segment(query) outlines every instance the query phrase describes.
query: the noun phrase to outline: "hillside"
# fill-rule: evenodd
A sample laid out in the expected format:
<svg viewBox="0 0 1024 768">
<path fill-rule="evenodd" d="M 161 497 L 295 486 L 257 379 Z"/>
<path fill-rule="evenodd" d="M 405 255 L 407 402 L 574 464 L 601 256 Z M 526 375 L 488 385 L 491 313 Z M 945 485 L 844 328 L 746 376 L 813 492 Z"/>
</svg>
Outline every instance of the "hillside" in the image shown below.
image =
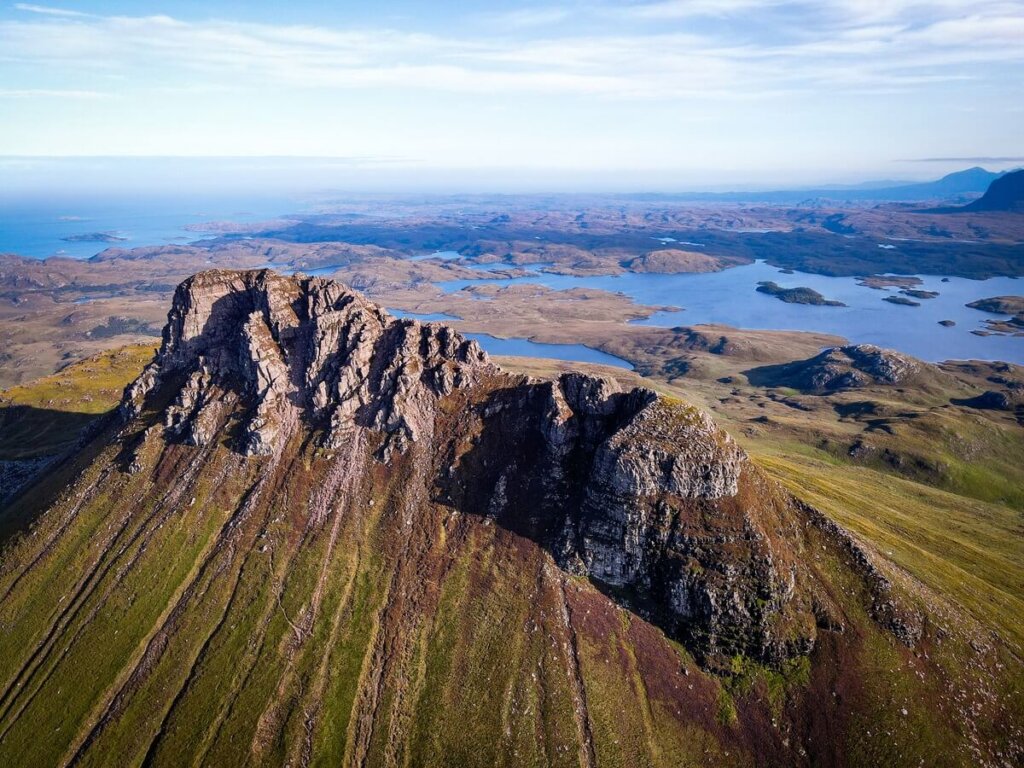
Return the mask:
<svg viewBox="0 0 1024 768">
<path fill-rule="evenodd" d="M 92 422 L 81 443 L 0 510 L 8 535 L 0 574 L 0 764 L 79 764 L 614 765 L 997 765 L 1022 757 L 1021 662 L 996 635 L 770 479 L 706 415 L 681 401 L 576 372 L 547 380 L 504 371 L 449 327 L 396 319 L 338 283 L 316 278 L 287 278 L 266 271 L 201 273 L 178 287 L 158 353 L 110 414 Z M 31 387 L 15 401 L 31 409 Z"/>
<path fill-rule="evenodd" d="M 965 206 L 963 210 L 975 212 L 986 211 L 997 211 L 1024 212 L 1024 170 L 1016 170 L 994 180 L 981 198 Z"/>
<path fill-rule="evenodd" d="M 935 208 L 921 212 L 923 213 L 950 214 L 987 213 L 995 214 L 1006 213 L 1024 213 L 1024 170 L 1015 170 L 1004 174 L 994 179 L 980 198 L 968 204 L 960 206 Z"/>
</svg>

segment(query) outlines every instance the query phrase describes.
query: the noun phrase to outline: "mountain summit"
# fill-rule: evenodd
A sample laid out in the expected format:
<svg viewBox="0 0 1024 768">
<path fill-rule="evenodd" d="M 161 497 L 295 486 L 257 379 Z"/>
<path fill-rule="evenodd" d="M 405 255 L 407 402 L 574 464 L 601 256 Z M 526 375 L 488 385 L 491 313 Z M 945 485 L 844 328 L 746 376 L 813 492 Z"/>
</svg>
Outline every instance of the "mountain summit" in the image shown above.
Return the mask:
<svg viewBox="0 0 1024 768">
<path fill-rule="evenodd" d="M 1004 211 L 1024 213 L 1024 170 L 1015 170 L 995 179 L 981 198 L 964 207 L 964 211 Z"/>
<path fill-rule="evenodd" d="M 206 272 L 189 279 L 177 289 L 158 356 L 127 392 L 121 411 L 128 419 L 140 413 L 144 397 L 171 381 L 185 380 L 165 414 L 168 430 L 194 445 L 204 445 L 214 438 L 224 414 L 241 406 L 247 413 L 240 449 L 247 455 L 269 455 L 280 449 L 301 419 L 327 427 L 321 443 L 334 449 L 346 441 L 356 427 L 371 428 L 385 436 L 384 450 L 404 447 L 430 429 L 435 400 L 473 383 L 479 374 L 494 372 L 476 342 L 465 340 L 447 326 L 398 320 L 337 283 L 328 280 L 286 278 L 268 270 L 257 272 Z"/>
<path fill-rule="evenodd" d="M 556 382 L 532 381 L 501 372 L 478 346 L 446 325 L 395 318 L 338 283 L 323 278 L 286 277 L 270 272 L 212 272 L 201 273 L 178 287 L 157 357 L 127 391 L 120 410 L 130 426 L 154 402 L 165 403 L 160 414 L 162 439 L 202 447 L 223 438 L 235 421 L 233 446 L 240 454 L 280 459 L 298 437 L 319 447 L 327 464 L 359 445 L 361 457 L 348 453 L 345 463 L 387 467 L 404 453 L 425 480 L 420 493 L 461 512 L 488 518 L 547 547 L 565 570 L 632 593 L 648 615 L 709 663 L 723 664 L 736 653 L 774 664 L 811 650 L 821 621 L 840 626 L 818 575 L 801 565 L 802 527 L 815 520 L 760 474 L 737 446 L 703 414 L 682 403 L 669 402 L 642 388 L 624 392 L 606 379 L 566 373 Z M 144 440 L 133 451 L 132 466 L 141 470 Z"/>
<path fill-rule="evenodd" d="M 6 548 L 0 578 L 0 762 L 7 764 L 126 764 L 565 765 L 788 765 L 892 762 L 891 757 L 987 764 L 1019 736 L 995 671 L 1006 657 L 973 626 L 826 518 L 768 479 L 706 415 L 684 403 L 576 372 L 548 381 L 507 373 L 450 326 L 396 319 L 338 282 L 262 271 L 200 273 L 177 288 L 159 353 L 125 393 L 122 405 L 83 447 L 14 500 L 4 515 L 35 522 Z"/>
</svg>

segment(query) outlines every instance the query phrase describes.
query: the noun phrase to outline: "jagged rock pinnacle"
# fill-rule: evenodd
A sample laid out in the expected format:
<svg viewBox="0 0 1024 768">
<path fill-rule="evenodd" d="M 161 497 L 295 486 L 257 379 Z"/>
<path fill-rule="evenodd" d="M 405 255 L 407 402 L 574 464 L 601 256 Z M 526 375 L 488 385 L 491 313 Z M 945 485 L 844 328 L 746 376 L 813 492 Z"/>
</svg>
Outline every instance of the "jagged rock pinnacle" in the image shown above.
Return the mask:
<svg viewBox="0 0 1024 768">
<path fill-rule="evenodd" d="M 206 444 L 214 435 L 210 432 L 226 402 L 223 391 L 247 401 L 251 414 L 243 430 L 243 451 L 250 455 L 267 455 L 275 449 L 284 428 L 303 417 L 327 425 L 323 440 L 325 447 L 339 446 L 354 425 L 370 426 L 389 435 L 388 448 L 402 450 L 432 426 L 432 401 L 474 381 L 479 373 L 495 370 L 475 341 L 468 341 L 448 326 L 395 318 L 337 282 L 321 278 L 285 277 L 268 270 L 243 272 L 213 270 L 192 276 L 177 288 L 158 355 L 126 393 L 121 408 L 127 418 L 138 414 L 146 396 L 163 382 L 182 376 L 187 377 L 176 400 L 166 411 L 166 428 L 194 444 Z"/>
</svg>

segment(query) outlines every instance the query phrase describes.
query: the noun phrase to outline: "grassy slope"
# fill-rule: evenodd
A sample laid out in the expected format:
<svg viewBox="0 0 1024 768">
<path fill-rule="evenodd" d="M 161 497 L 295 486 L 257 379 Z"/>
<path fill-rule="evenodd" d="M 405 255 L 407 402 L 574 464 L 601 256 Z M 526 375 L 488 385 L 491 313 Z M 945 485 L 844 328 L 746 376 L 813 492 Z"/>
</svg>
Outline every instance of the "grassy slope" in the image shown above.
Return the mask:
<svg viewBox="0 0 1024 768">
<path fill-rule="evenodd" d="M 799 497 L 818 507 L 849 529 L 876 545 L 885 555 L 942 594 L 951 597 L 984 623 L 995 628 L 1020 651 L 1024 648 L 1024 550 L 1021 513 L 1001 505 L 982 502 L 895 477 L 878 471 L 799 455 L 782 445 L 758 445 L 755 460 Z"/>
<path fill-rule="evenodd" d="M 58 452 L 73 444 L 80 430 L 96 416 L 109 410 L 117 403 L 125 386 L 153 356 L 155 345 L 144 344 L 102 353 L 26 385 L 13 387 L 0 393 L 0 459 L 24 459 Z"/>
<path fill-rule="evenodd" d="M 981 728 L 999 729 L 1014 720 L 987 697 L 992 688 L 990 656 L 974 658 L 955 632 L 923 660 L 877 630 L 856 599 L 857 585 L 839 562 L 817 553 L 814 558 L 833 574 L 850 616 L 843 642 L 823 641 L 810 668 L 779 675 L 738 660 L 734 675 L 721 681 L 702 674 L 683 649 L 579 580 L 563 576 L 539 548 L 489 524 L 416 502 L 417 526 L 404 525 L 412 470 L 359 472 L 339 481 L 307 448 L 295 445 L 278 467 L 242 460 L 221 444 L 199 463 L 193 449 L 151 443 L 143 451 L 144 472 L 100 476 L 116 452 L 110 448 L 31 533 L 6 550 L 0 571 L 0 763 L 53 765 L 78 754 L 87 765 L 149 761 L 155 765 L 303 762 L 389 764 L 566 765 L 588 760 L 582 733 L 591 733 L 599 765 L 744 765 L 820 728 L 820 697 L 840 695 L 851 719 L 846 747 L 852 759 L 878 764 L 971 764 L 964 735 L 934 708 L 954 694 L 917 674 L 948 666 L 950 687 L 976 697 Z M 756 457 L 769 471 L 1011 639 L 1020 610 L 1019 521 L 1007 508 L 970 501 L 863 468 L 831 465 L 781 447 Z M 316 514 L 315 490 L 358 481 L 325 518 Z"/>
<path fill-rule="evenodd" d="M 803 422 L 797 416 L 787 425 L 785 417 L 777 417 L 778 435 L 770 440 L 756 440 L 751 444 L 786 442 L 790 453 L 804 453 L 809 445 L 818 445 L 824 458 L 827 453 L 841 464 L 877 470 L 948 491 L 958 496 L 975 499 L 1024 512 L 1024 464 L 1018 458 L 1024 454 L 1024 430 L 1009 417 L 1001 414 L 983 415 L 968 409 L 949 407 L 947 403 L 909 404 L 903 400 L 887 399 L 884 394 L 855 392 L 832 398 L 832 404 L 869 402 L 884 415 L 848 418 L 839 424 L 827 418 L 817 422 L 814 415 Z M 858 444 L 872 446 L 865 455 L 855 460 L 849 450 Z M 805 403 L 813 398 L 804 398 L 800 402 Z"/>
<path fill-rule="evenodd" d="M 573 602 L 589 598 L 608 611 L 608 602 L 584 582 L 568 586 L 540 549 L 492 526 L 438 511 L 422 514 L 416 527 L 396 526 L 402 488 L 377 488 L 381 512 L 339 505 L 332 518 L 339 521 L 338 546 L 331 546 L 331 525 L 302 518 L 309 505 L 273 490 L 287 476 L 289 488 L 313 488 L 328 481 L 300 457 L 268 472 L 247 471 L 234 455 L 219 445 L 202 464 L 190 461 L 191 450 L 177 448 L 153 457 L 154 472 L 182 478 L 168 496 L 143 475 L 83 479 L 97 493 L 77 509 L 72 495 L 42 519 L 32 536 L 8 551 L 0 581 L 3 592 L 0 722 L 0 756 L 6 764 L 58 764 L 77 755 L 86 766 L 149 761 L 154 765 L 237 764 L 243 758 L 276 764 L 307 751 L 318 763 L 407 761 L 411 764 L 524 765 L 573 764 L 581 748 L 571 679 L 573 631 L 563 620 Z M 612 747 L 612 735 L 631 740 L 609 764 L 633 765 L 657 748 L 649 723 L 626 727 L 610 718 L 607 737 L 596 735 L 602 749 Z M 605 677 L 613 690 L 633 690 L 635 671 L 600 667 L 583 652 L 576 675 L 589 682 Z M 605 699 L 595 696 L 592 705 L 602 712 Z M 607 701 L 609 718 L 620 701 Z M 719 743 L 713 733 L 698 741 Z"/>
<path fill-rule="evenodd" d="M 221 445 L 200 465 L 189 448 L 144 457 L 156 471 L 182 478 L 169 497 L 142 473 L 86 483 L 108 489 L 79 508 L 67 531 L 49 541 L 66 519 L 63 505 L 42 520 L 35 536 L 10 552 L 0 584 L 7 595 L 0 618 L 10 630 L 1 643 L 0 757 L 8 764 L 57 764 L 77 756 L 85 766 L 123 763 L 232 765 L 247 761 L 276 764 L 307 755 L 318 764 L 546 765 L 586 760 L 587 732 L 599 765 L 743 765 L 782 749 L 766 718 L 766 700 L 799 739 L 801 712 L 823 692 L 798 687 L 791 691 L 758 668 L 742 670 L 748 681 L 730 686 L 701 673 L 682 650 L 582 582 L 563 576 L 539 548 L 487 523 L 433 508 L 418 510 L 417 526 L 404 526 L 402 487 L 376 488 L 379 505 L 357 509 L 341 497 L 331 517 L 316 522 L 302 496 L 275 491 L 285 477 L 290 490 L 331 482 L 300 454 L 276 467 L 246 465 Z M 878 691 L 844 690 L 850 711 L 868 723 L 930 695 L 906 652 L 855 609 L 857 634 L 878 648 L 855 650 L 848 667 L 884 673 L 885 686 Z M 952 727 L 919 706 L 915 722 L 896 720 L 886 737 L 857 737 L 855 747 L 877 756 L 896 743 L 902 753 L 929 757 L 954 751 L 960 741 Z M 834 681 L 822 676 L 817 685 L 828 690 Z M 333 519 L 341 527 L 332 547 Z M 24 567 L 41 555 L 43 567 Z"/>
</svg>

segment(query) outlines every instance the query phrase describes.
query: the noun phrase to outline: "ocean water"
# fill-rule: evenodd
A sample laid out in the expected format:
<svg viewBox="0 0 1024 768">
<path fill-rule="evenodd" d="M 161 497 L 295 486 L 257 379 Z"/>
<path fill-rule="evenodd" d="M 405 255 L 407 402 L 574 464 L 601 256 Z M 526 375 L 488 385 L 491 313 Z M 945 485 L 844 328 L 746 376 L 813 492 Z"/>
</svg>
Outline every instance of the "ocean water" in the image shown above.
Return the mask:
<svg viewBox="0 0 1024 768">
<path fill-rule="evenodd" d="M 580 286 L 622 293 L 640 304 L 679 308 L 656 313 L 638 324 L 666 327 L 714 323 L 749 329 L 815 331 L 843 336 L 853 343 L 868 343 L 899 350 L 932 362 L 954 359 L 988 359 L 1024 364 L 1024 337 L 998 336 L 979 337 L 970 331 L 983 329 L 984 319 L 1001 317 L 966 307 L 966 303 L 996 295 L 1024 295 L 1024 280 L 1002 276 L 985 280 L 923 275 L 918 289 L 939 292 L 934 299 L 911 299 L 921 304 L 914 308 L 883 301 L 884 296 L 903 296 L 895 288 L 880 290 L 859 285 L 855 279 L 801 273 L 785 274 L 763 261 L 714 273 L 673 275 L 628 273 L 616 276 L 574 277 L 541 272 L 532 277 L 485 280 L 456 280 L 437 283 L 447 293 L 472 285 L 530 283 L 561 290 Z M 786 288 L 805 286 L 815 289 L 827 299 L 843 301 L 847 307 L 789 304 L 755 290 L 758 282 L 771 280 Z M 939 320 L 954 320 L 955 327 L 940 326 Z"/>
<path fill-rule="evenodd" d="M 286 213 L 298 212 L 302 207 L 300 201 L 277 197 L 256 197 L 193 195 L 176 195 L 122 197 L 48 196 L 44 199 L 0 196 L 0 253 L 10 253 L 40 259 L 55 256 L 85 259 L 112 247 L 123 248 L 193 242 L 207 235 L 202 232 L 186 230 L 186 226 L 224 220 L 248 222 L 264 220 Z M 98 232 L 111 234 L 122 239 L 112 242 L 70 241 L 64 239 Z"/>
</svg>

